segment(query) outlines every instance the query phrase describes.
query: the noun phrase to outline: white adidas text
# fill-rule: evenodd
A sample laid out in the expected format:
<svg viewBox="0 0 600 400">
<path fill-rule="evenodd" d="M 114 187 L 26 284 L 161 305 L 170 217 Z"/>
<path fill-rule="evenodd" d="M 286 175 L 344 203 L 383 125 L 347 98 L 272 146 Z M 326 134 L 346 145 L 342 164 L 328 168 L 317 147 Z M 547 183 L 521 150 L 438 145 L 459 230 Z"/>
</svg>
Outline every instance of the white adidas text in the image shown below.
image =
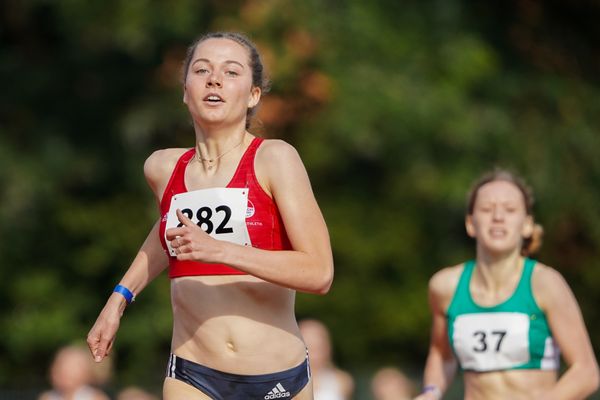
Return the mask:
<svg viewBox="0 0 600 400">
<path fill-rule="evenodd" d="M 264 400 L 270 400 L 289 397 L 291 396 L 290 392 L 285 390 L 285 389 L 281 383 L 278 383 L 268 394 L 264 396 Z"/>
<path fill-rule="evenodd" d="M 263 398 L 266 400 L 276 399 L 281 398 L 290 397 L 290 393 L 289 392 L 285 392 L 283 393 L 279 393 L 275 394 L 271 393 L 272 394 L 268 394 Z"/>
</svg>

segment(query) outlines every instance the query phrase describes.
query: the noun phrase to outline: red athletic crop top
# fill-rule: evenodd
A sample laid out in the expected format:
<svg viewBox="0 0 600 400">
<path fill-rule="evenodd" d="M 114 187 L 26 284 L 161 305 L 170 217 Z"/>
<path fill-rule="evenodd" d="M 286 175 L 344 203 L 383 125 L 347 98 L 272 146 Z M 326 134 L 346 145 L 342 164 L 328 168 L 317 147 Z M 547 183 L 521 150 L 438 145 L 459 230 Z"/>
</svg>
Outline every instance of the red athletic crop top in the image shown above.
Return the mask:
<svg viewBox="0 0 600 400">
<path fill-rule="evenodd" d="M 254 162 L 257 149 L 264 140 L 260 138 L 254 138 L 242 157 L 236 170 L 227 188 L 248 188 L 248 204 L 246 214 L 246 225 L 253 247 L 268 250 L 277 250 L 292 249 L 288 238 L 280 215 L 275 202 L 261 187 L 255 175 Z M 217 264 L 192 261 L 180 261 L 175 257 L 170 257 L 165 240 L 165 228 L 172 197 L 177 194 L 187 192 L 184 179 L 186 167 L 195 154 L 195 149 L 191 148 L 180 157 L 174 169 L 163 195 L 160 206 L 161 218 L 159 233 L 161 243 L 169 258 L 169 278 L 185 276 L 216 275 L 242 275 L 246 273 L 224 264 Z"/>
</svg>

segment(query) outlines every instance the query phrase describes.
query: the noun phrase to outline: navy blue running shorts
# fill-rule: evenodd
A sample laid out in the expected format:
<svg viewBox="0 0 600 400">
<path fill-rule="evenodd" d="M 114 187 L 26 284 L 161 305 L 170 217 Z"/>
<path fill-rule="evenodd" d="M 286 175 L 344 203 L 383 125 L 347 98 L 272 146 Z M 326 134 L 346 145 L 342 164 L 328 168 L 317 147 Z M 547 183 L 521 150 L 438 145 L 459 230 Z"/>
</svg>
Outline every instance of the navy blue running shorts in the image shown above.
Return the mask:
<svg viewBox="0 0 600 400">
<path fill-rule="evenodd" d="M 240 375 L 219 371 L 176 356 L 171 354 L 169 360 L 166 376 L 187 383 L 215 400 L 267 400 L 290 399 L 297 395 L 306 385 L 310 379 L 310 369 L 308 357 L 299 365 L 290 369 L 273 373 L 257 375 Z"/>
</svg>

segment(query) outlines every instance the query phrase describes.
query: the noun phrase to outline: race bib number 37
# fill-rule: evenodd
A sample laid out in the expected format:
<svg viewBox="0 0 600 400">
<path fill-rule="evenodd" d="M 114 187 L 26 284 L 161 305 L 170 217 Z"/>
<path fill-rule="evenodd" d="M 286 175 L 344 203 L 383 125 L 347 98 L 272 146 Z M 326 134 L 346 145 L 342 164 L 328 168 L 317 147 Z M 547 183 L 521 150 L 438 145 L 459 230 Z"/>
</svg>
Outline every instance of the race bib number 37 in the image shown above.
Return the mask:
<svg viewBox="0 0 600 400">
<path fill-rule="evenodd" d="M 172 197 L 169 211 L 167 215 L 166 227 L 165 231 L 171 228 L 179 227 L 183 225 L 179 220 L 176 214 L 177 208 L 187 217 L 213 238 L 247 246 L 251 245 L 251 243 L 245 221 L 248 202 L 248 188 L 210 188 L 177 194 Z M 169 252 L 172 256 L 176 255 L 165 236 Z"/>
<path fill-rule="evenodd" d="M 494 313 L 463 314 L 457 317 L 454 322 L 453 342 L 455 350 L 463 368 L 468 370 L 483 371 L 499 370 L 514 367 L 528 362 L 530 358 L 529 349 L 529 334 L 530 320 L 527 314 L 515 312 L 498 312 Z"/>
</svg>

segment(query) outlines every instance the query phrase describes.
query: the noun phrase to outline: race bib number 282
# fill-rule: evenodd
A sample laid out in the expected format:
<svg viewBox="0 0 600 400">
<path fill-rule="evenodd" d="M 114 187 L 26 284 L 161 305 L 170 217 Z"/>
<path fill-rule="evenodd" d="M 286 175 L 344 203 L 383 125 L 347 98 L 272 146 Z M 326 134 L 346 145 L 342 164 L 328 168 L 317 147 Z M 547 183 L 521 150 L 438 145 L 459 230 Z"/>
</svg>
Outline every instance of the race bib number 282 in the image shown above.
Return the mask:
<svg viewBox="0 0 600 400">
<path fill-rule="evenodd" d="M 165 231 L 171 228 L 179 227 L 183 225 L 179 220 L 176 214 L 177 208 L 186 216 L 213 238 L 247 246 L 251 245 L 245 219 L 248 202 L 248 188 L 210 188 L 177 194 L 172 197 L 170 208 L 168 212 Z M 176 255 L 165 236 L 169 252 L 172 256 Z"/>
</svg>

